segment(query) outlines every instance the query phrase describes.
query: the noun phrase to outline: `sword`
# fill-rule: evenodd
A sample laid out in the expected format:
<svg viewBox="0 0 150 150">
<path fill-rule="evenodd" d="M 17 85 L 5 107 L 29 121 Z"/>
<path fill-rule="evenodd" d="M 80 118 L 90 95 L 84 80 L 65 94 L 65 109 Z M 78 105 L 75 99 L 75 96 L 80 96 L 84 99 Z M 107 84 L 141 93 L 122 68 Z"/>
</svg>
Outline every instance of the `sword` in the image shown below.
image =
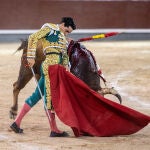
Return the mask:
<svg viewBox="0 0 150 150">
<path fill-rule="evenodd" d="M 44 98 L 41 91 L 40 87 L 36 78 L 35 73 L 33 69 L 33 67 L 30 67 L 32 72 L 37 86 L 41 96 L 44 106 L 45 109 L 47 113 L 49 121 L 51 121 L 51 120 L 47 107 L 45 103 Z"/>
</svg>

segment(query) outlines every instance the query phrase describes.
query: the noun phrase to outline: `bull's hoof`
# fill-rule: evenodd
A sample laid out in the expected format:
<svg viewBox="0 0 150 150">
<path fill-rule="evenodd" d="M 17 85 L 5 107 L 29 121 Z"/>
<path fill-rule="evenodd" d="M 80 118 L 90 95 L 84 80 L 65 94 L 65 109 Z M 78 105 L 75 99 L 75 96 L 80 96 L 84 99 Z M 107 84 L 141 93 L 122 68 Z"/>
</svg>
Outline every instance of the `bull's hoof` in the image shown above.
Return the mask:
<svg viewBox="0 0 150 150">
<path fill-rule="evenodd" d="M 11 119 L 15 119 L 17 115 L 17 111 L 10 110 L 9 113 L 10 120 Z"/>
</svg>

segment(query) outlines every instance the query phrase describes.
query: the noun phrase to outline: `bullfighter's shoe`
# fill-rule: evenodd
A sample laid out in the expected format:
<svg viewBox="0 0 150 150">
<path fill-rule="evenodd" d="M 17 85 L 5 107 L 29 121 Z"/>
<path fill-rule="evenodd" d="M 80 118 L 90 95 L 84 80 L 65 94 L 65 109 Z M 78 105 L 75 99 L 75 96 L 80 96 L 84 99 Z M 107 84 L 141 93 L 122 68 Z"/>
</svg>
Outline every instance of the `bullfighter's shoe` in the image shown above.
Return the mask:
<svg viewBox="0 0 150 150">
<path fill-rule="evenodd" d="M 70 135 L 66 132 L 59 133 L 52 131 L 51 131 L 50 136 L 51 137 L 68 137 Z"/>
<path fill-rule="evenodd" d="M 9 127 L 16 133 L 23 133 L 23 129 L 19 128 L 17 124 L 15 122 Z"/>
</svg>

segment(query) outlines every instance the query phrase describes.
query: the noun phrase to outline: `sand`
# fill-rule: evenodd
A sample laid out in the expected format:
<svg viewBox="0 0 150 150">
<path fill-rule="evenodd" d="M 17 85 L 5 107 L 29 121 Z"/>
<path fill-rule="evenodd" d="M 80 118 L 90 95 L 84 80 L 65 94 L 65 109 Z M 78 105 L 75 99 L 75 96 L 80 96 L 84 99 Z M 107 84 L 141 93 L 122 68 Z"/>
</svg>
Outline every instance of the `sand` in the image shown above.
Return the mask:
<svg viewBox="0 0 150 150">
<path fill-rule="evenodd" d="M 70 135 L 70 137 L 64 138 L 50 138 L 49 135 L 50 131 L 47 118 L 43 109 L 43 104 L 41 100 L 27 115 L 23 120 L 21 126 L 24 130 L 24 134 L 19 135 L 11 131 L 9 127 L 13 120 L 9 118 L 9 110 L 12 104 L 12 88 L 13 83 L 17 80 L 19 69 L 20 63 L 20 59 L 22 52 L 20 52 L 13 54 L 20 44 L 21 43 L 0 43 L 0 102 L 0 150 L 142 150 L 150 150 L 150 124 L 138 132 L 131 135 L 111 137 L 81 137 L 77 138 L 73 135 L 72 131 L 69 127 L 65 125 L 57 118 L 57 122 L 60 129 L 67 131 Z M 150 94 L 149 96 L 150 88 L 150 41 L 145 41 L 119 42 L 113 41 L 115 42 L 87 42 L 83 43 L 88 49 L 92 51 L 96 58 L 97 62 L 100 66 L 108 82 L 108 85 L 116 88 L 122 96 L 123 100 L 123 105 L 127 106 L 150 116 Z M 27 97 L 32 93 L 36 86 L 34 79 L 32 79 L 24 89 L 20 92 L 19 99 L 19 110 Z M 111 97 L 112 100 L 117 101 L 115 97 Z"/>
</svg>

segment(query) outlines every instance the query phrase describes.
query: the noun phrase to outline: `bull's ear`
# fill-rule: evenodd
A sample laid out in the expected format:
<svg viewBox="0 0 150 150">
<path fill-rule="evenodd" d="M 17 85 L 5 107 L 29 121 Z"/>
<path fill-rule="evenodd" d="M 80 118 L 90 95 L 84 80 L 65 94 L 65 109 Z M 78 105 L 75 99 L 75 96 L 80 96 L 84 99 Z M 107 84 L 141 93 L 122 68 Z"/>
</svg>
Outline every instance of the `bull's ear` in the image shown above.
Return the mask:
<svg viewBox="0 0 150 150">
<path fill-rule="evenodd" d="M 69 42 L 73 44 L 76 42 L 73 40 L 73 39 Z"/>
</svg>

